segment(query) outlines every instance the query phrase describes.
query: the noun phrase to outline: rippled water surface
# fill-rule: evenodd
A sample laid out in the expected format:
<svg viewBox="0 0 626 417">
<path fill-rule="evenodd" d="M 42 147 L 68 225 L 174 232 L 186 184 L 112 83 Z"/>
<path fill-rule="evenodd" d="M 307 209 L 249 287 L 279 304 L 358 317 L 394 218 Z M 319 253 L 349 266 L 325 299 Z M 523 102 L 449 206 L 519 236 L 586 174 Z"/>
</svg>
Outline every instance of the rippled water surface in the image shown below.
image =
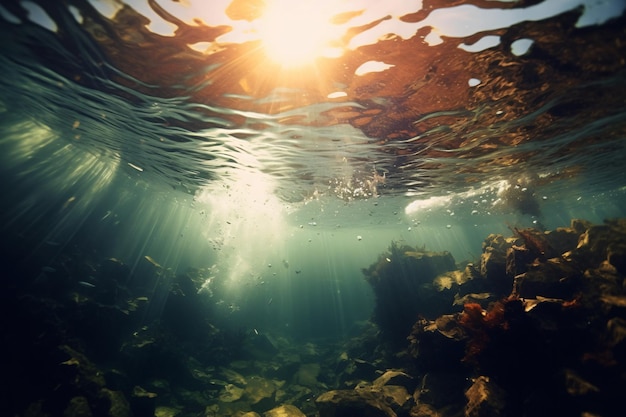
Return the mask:
<svg viewBox="0 0 626 417">
<path fill-rule="evenodd" d="M 324 312 L 340 331 L 352 320 L 367 318 L 371 305 L 360 273 L 393 239 L 452 253 L 458 261 L 476 256 L 485 235 L 518 224 L 552 227 L 568 224 L 571 216 L 595 220 L 624 215 L 626 102 L 624 1 L 320 1 L 313 2 L 227 1 L 7 1 L 0 2 L 0 108 L 3 232 L 12 251 L 45 264 L 77 241 L 104 256 L 114 256 L 138 269 L 149 258 L 175 270 L 191 266 L 212 268 L 233 282 L 233 305 L 245 302 L 250 286 L 266 300 L 290 299 L 265 317 L 265 323 L 289 325 L 289 314 L 308 302 L 325 300 L 335 307 Z M 291 319 L 306 321 L 308 312 Z"/>
</svg>

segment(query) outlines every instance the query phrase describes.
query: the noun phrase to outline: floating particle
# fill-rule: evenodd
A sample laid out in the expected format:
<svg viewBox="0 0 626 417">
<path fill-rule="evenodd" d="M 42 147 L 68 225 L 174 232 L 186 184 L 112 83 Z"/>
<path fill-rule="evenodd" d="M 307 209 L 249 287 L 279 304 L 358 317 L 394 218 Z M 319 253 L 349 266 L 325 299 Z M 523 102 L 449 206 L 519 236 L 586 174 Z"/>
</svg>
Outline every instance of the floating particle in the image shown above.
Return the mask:
<svg viewBox="0 0 626 417">
<path fill-rule="evenodd" d="M 147 255 L 143 257 L 145 259 L 154 266 L 158 268 L 162 268 L 162 266 L 158 263 L 151 257 Z"/>
<path fill-rule="evenodd" d="M 447 229 L 451 229 L 452 225 L 448 224 L 446 226 Z"/>
<path fill-rule="evenodd" d="M 357 238 L 358 241 L 361 241 L 362 240 L 362 236 L 360 235 L 358 235 Z"/>
<path fill-rule="evenodd" d="M 143 168 L 140 167 L 136 165 L 129 162 L 128 161 L 128 165 L 134 169 L 140 172 L 143 172 Z"/>
<path fill-rule="evenodd" d="M 66 209 L 72 203 L 77 199 L 75 198 L 77 197 L 73 196 L 67 199 L 63 206 L 63 209 Z"/>
</svg>

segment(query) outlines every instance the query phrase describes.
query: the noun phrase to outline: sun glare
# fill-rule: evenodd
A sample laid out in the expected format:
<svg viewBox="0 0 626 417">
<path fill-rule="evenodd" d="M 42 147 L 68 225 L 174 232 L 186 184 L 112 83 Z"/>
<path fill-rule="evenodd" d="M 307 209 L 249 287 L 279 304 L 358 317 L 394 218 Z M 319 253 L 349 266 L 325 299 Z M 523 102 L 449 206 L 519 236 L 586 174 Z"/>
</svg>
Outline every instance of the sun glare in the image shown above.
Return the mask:
<svg viewBox="0 0 626 417">
<path fill-rule="evenodd" d="M 268 57 L 284 67 L 298 67 L 312 63 L 316 59 L 322 56 L 332 57 L 340 55 L 338 48 L 331 45 L 333 39 L 338 38 L 334 32 L 339 28 L 331 23 L 332 11 L 329 6 L 329 2 L 305 0 L 307 1 L 275 0 L 268 2 L 260 22 L 259 30 L 264 49 Z"/>
</svg>

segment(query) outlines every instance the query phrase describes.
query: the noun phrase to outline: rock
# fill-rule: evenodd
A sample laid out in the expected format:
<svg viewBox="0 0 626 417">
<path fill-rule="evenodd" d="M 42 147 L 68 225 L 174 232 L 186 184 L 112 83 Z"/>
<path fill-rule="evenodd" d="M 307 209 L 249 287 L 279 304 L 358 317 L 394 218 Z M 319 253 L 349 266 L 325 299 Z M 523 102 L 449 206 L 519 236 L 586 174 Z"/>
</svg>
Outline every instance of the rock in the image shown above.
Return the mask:
<svg viewBox="0 0 626 417">
<path fill-rule="evenodd" d="M 227 384 L 222 391 L 219 396 L 219 401 L 230 403 L 239 400 L 243 395 L 244 389 L 236 386 L 232 384 Z"/>
<path fill-rule="evenodd" d="M 426 404 L 417 404 L 411 409 L 409 413 L 409 417 L 441 417 L 441 415 L 435 408 L 430 405 Z"/>
<path fill-rule="evenodd" d="M 454 301 L 468 294 L 475 293 L 482 293 L 491 291 L 491 287 L 487 285 L 490 284 L 480 272 L 480 265 L 475 265 L 472 263 L 468 263 L 465 267 L 462 273 L 457 291 L 454 295 Z"/>
<path fill-rule="evenodd" d="M 587 395 L 599 392 L 599 388 L 584 379 L 577 373 L 573 370 L 569 369 L 565 369 L 563 373 L 565 387 L 568 394 L 574 397 L 578 397 Z"/>
<path fill-rule="evenodd" d="M 458 325 L 457 321 L 453 315 L 440 316 L 436 321 L 429 321 L 425 319 L 418 320 L 413 327 L 412 331 L 408 338 L 409 342 L 409 352 L 415 360 L 416 364 L 422 372 L 430 372 L 434 370 L 455 370 L 463 367 L 461 361 L 465 353 L 464 332 Z"/>
<path fill-rule="evenodd" d="M 463 329 L 459 326 L 455 315 L 444 315 L 439 317 L 434 321 L 434 325 L 437 331 L 446 337 L 450 339 L 457 340 L 461 340 L 465 338 L 465 333 Z"/>
<path fill-rule="evenodd" d="M 321 394 L 315 401 L 320 417 L 341 417 L 348 416 L 371 417 L 397 417 L 397 415 L 384 401 L 380 392 L 377 393 L 365 390 L 334 390 Z"/>
<path fill-rule="evenodd" d="M 619 345 L 623 345 L 626 341 L 626 319 L 619 317 L 615 317 L 607 321 L 608 338 L 607 342 L 608 346 L 613 348 Z M 626 308 L 626 299 L 624 305 Z"/>
<path fill-rule="evenodd" d="M 236 384 L 241 386 L 245 386 L 247 383 L 247 381 L 245 377 L 239 373 L 233 370 L 226 368 L 221 368 L 220 372 L 226 380 L 227 381 L 233 384 Z"/>
<path fill-rule="evenodd" d="M 303 360 L 309 361 L 314 360 L 318 360 L 320 356 L 320 354 L 316 345 L 310 342 L 308 342 L 301 346 L 299 350 L 299 354 L 301 355 Z"/>
<path fill-rule="evenodd" d="M 578 230 L 579 225 L 575 224 L 575 220 L 571 221 L 572 226 L 568 228 L 564 227 L 555 228 L 555 230 L 546 232 L 545 236 L 550 248 L 553 250 L 552 254 L 548 254 L 547 257 L 552 257 L 561 256 L 562 254 L 575 249 L 578 244 L 580 236 L 586 229 Z"/>
<path fill-rule="evenodd" d="M 251 405 L 245 401 L 241 400 L 240 401 L 230 402 L 220 402 L 211 406 L 205 408 L 205 417 L 233 417 L 237 415 L 243 414 L 251 411 Z"/>
<path fill-rule="evenodd" d="M 438 276 L 433 280 L 433 284 L 436 290 L 439 291 L 449 290 L 456 289 L 460 285 L 468 279 L 463 272 L 458 270 L 454 270 L 445 273 Z"/>
<path fill-rule="evenodd" d="M 607 249 L 607 259 L 609 263 L 615 267 L 615 268 L 620 274 L 625 275 L 626 273 L 626 244 L 621 242 L 609 246 Z"/>
<path fill-rule="evenodd" d="M 202 390 L 192 390 L 180 387 L 175 390 L 175 394 L 179 401 L 189 407 L 202 408 L 206 403 L 206 396 Z"/>
<path fill-rule="evenodd" d="M 376 366 L 369 362 L 358 358 L 355 358 L 351 360 L 350 359 L 344 370 L 344 379 L 359 380 L 371 380 L 376 378 L 377 374 L 377 370 Z"/>
<path fill-rule="evenodd" d="M 496 417 L 501 416 L 505 406 L 505 392 L 486 376 L 481 376 L 476 379 L 471 387 L 465 392 L 468 402 L 465 411 L 465 417 Z"/>
<path fill-rule="evenodd" d="M 132 417 L 130 406 L 123 393 L 119 391 L 114 391 L 104 388 L 100 392 L 101 397 L 106 398 L 109 402 L 108 413 L 107 417 Z"/>
<path fill-rule="evenodd" d="M 593 225 L 588 227 L 580 236 L 577 247 L 573 250 L 567 253 L 568 259 L 574 260 L 581 265 L 581 268 L 596 268 L 602 261 L 607 260 L 623 275 L 626 270 L 626 219 L 613 219 L 611 220 L 606 220 L 604 225 Z"/>
<path fill-rule="evenodd" d="M 156 402 L 157 394 L 152 392 L 147 391 L 139 386 L 135 386 L 130 400 L 130 405 L 134 416 L 135 415 L 154 415 L 155 411 Z"/>
<path fill-rule="evenodd" d="M 434 318 L 444 313 L 447 305 L 452 302 L 453 294 L 439 292 L 433 284 L 433 280 L 444 273 L 457 270 L 454 259 L 449 252 L 430 252 L 423 249 L 419 250 L 406 245 L 401 246 L 392 241 L 388 251 L 380 255 L 378 261 L 363 271 L 366 279 L 373 289 L 376 299 L 376 305 L 372 319 L 379 327 L 386 340 L 392 344 L 399 346 L 403 345 L 415 318 L 420 315 L 429 318 Z M 440 288 L 449 284 L 447 279 L 442 278 L 436 285 Z"/>
<path fill-rule="evenodd" d="M 296 407 L 292 405 L 282 405 L 272 409 L 262 414 L 265 417 L 306 417 L 306 415 Z"/>
<path fill-rule="evenodd" d="M 181 410 L 177 408 L 165 406 L 157 406 L 155 410 L 155 417 L 174 417 L 180 414 Z"/>
<path fill-rule="evenodd" d="M 74 382 L 74 386 L 78 389 L 87 392 L 93 392 L 98 391 L 105 386 L 105 380 L 99 368 L 85 355 L 67 345 L 63 345 L 58 348 L 70 358 L 60 364 L 67 368 L 63 369 L 71 374 Z"/>
<path fill-rule="evenodd" d="M 412 397 L 404 386 L 394 385 L 386 385 L 382 387 L 382 392 L 386 403 L 390 404 L 393 409 L 400 409 L 405 406 Z"/>
<path fill-rule="evenodd" d="M 281 403 L 300 404 L 308 400 L 313 395 L 313 391 L 309 388 L 303 386 L 297 385 L 291 385 L 283 389 L 278 389 L 275 394 L 275 399 L 277 403 Z"/>
<path fill-rule="evenodd" d="M 421 382 L 414 392 L 413 397 L 416 404 L 428 404 L 436 409 L 440 408 L 455 409 L 461 412 L 466 403 L 466 399 L 463 393 L 467 386 L 467 377 L 465 373 L 459 372 L 436 371 L 425 374 L 422 378 Z M 454 412 L 449 414 L 456 415 Z"/>
<path fill-rule="evenodd" d="M 461 297 L 457 293 L 454 300 L 453 305 L 459 306 L 463 306 L 469 303 L 475 303 L 480 304 L 485 309 L 491 302 L 495 301 L 496 297 L 493 293 L 484 292 L 482 293 L 468 293 Z"/>
<path fill-rule="evenodd" d="M 514 245 L 507 249 L 506 256 L 506 274 L 509 276 L 516 276 L 525 272 L 528 270 L 528 266 L 535 258 L 531 251 L 524 247 Z"/>
<path fill-rule="evenodd" d="M 414 380 L 407 374 L 400 371 L 387 371 L 372 383 L 362 382 L 353 390 L 340 390 L 330 391 L 319 396 L 316 402 L 321 417 L 350 415 L 367 416 L 395 416 L 399 413 L 405 416 L 414 404 L 406 386 L 400 385 L 404 383 L 409 384 L 409 389 L 413 392 Z"/>
<path fill-rule="evenodd" d="M 441 291 L 459 289 L 449 310 L 432 321 L 422 317 L 416 322 L 409 337 L 409 352 L 415 360 L 414 366 L 426 375 L 412 395 L 416 404 L 429 404 L 433 409 L 411 409 L 408 415 L 429 415 L 430 411 L 454 415 L 464 412 L 466 416 L 541 415 L 581 415 L 590 409 L 600 415 L 619 406 L 623 398 L 616 386 L 624 386 L 623 365 L 626 360 L 626 284 L 622 269 L 626 264 L 626 220 L 610 220 L 599 226 L 573 220 L 571 227 L 545 232 L 533 229 L 514 229 L 515 237 L 507 238 L 491 234 L 484 242 L 480 273 L 470 267 L 471 278 L 457 284 L 451 279 L 456 275 L 448 273 L 438 277 L 434 283 Z M 468 390 L 465 378 L 473 374 L 481 375 Z M 514 276 L 515 280 L 507 293 L 503 284 Z M 455 306 L 463 306 L 463 313 L 454 313 Z"/>
<path fill-rule="evenodd" d="M 518 297 L 525 298 L 535 298 L 538 296 L 552 298 L 571 299 L 577 291 L 580 291 L 581 271 L 575 265 L 560 258 L 554 258 L 533 266 L 526 272 L 515 277 L 513 293 Z"/>
<path fill-rule="evenodd" d="M 63 413 L 63 417 L 90 417 L 93 415 L 88 402 L 87 398 L 82 396 L 78 396 L 72 398 L 69 402 Z"/>
<path fill-rule="evenodd" d="M 244 394 L 246 399 L 252 404 L 256 404 L 265 399 L 272 401 L 271 400 L 277 388 L 276 384 L 272 381 L 257 376 L 253 376 L 248 378 L 248 382 L 244 390 Z M 273 406 L 274 404 L 269 405 Z"/>
<path fill-rule="evenodd" d="M 483 243 L 483 251 L 480 261 L 480 273 L 485 279 L 490 291 L 502 296 L 510 294 L 513 276 L 507 275 L 506 261 L 508 249 L 512 247 L 516 241 L 515 237 L 506 239 L 501 235 L 490 234 Z"/>
<path fill-rule="evenodd" d="M 317 379 L 319 375 L 321 368 L 319 364 L 315 363 L 311 363 L 307 364 L 302 364 L 296 373 L 293 378 L 293 382 L 296 384 L 305 386 L 310 388 L 314 388 L 319 386 L 320 384 Z"/>
<path fill-rule="evenodd" d="M 592 226 L 592 223 L 586 220 L 582 219 L 572 219 L 570 222 L 570 227 L 579 236 Z"/>
<path fill-rule="evenodd" d="M 390 383 L 393 385 L 400 385 L 405 386 L 409 385 L 414 385 L 414 381 L 412 377 L 405 372 L 397 371 L 393 371 L 389 370 L 391 371 L 387 371 L 373 382 L 372 385 L 377 388 L 379 388 Z"/>
</svg>

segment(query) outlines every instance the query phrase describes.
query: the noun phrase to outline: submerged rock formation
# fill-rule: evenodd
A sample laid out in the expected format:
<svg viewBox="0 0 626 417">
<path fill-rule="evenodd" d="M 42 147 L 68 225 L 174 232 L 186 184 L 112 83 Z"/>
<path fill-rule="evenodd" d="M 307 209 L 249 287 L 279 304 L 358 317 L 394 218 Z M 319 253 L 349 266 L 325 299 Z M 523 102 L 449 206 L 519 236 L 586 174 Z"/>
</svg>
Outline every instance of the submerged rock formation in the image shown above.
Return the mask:
<svg viewBox="0 0 626 417">
<path fill-rule="evenodd" d="M 71 271 L 63 280 L 65 290 L 46 294 L 37 280 L 7 286 L 1 316 L 17 318 L 5 321 L 4 346 L 11 358 L 1 377 L 7 389 L 2 398 L 10 414 L 29 416 L 128 416 L 311 417 L 366 416 L 372 417 L 545 416 L 564 415 L 612 417 L 621 406 L 626 380 L 626 218 L 595 225 L 574 219 L 570 226 L 549 231 L 513 228 L 510 236 L 490 235 L 485 239 L 481 259 L 458 270 L 450 253 L 434 253 L 395 244 L 364 272 L 378 298 L 372 322 L 363 326 L 360 335 L 336 344 L 297 343 L 285 336 L 259 332 L 232 335 L 207 320 L 190 322 L 195 313 L 205 312 L 198 291 L 204 275 L 201 270 L 169 277 L 168 300 L 161 300 L 162 314 L 146 324 L 140 318 L 151 317 L 151 300 L 141 287 L 128 288 L 114 275 L 128 270 L 120 261 L 108 259 L 94 266 L 97 287 L 84 286 Z M 172 273 L 148 261 L 145 265 L 160 277 Z M 73 270 L 81 271 L 78 258 L 64 260 Z"/>
<path fill-rule="evenodd" d="M 413 323 L 419 314 L 433 318 L 442 313 L 449 300 L 438 291 L 427 291 L 433 284 L 433 280 L 439 275 L 457 268 L 452 255 L 448 252 L 439 253 L 416 249 L 406 245 L 400 246 L 393 241 L 387 252 L 379 256 L 378 260 L 363 271 L 367 281 L 373 288 L 376 299 L 376 305 L 372 320 L 385 335 L 385 339 L 393 344 L 404 344 L 405 339 Z"/>
<path fill-rule="evenodd" d="M 372 320 L 380 327 L 378 355 L 384 359 L 378 366 L 400 366 L 403 374 L 412 376 L 396 383 L 381 382 L 384 377 L 359 382 L 350 390 L 330 390 L 316 399 L 320 417 L 348 415 L 394 417 L 437 416 L 498 417 L 573 415 L 616 416 L 621 408 L 623 391 L 626 387 L 626 303 L 625 261 L 626 257 L 626 219 L 616 219 L 597 226 L 581 220 L 572 220 L 570 226 L 548 231 L 512 228 L 512 236 L 490 235 L 484 240 L 481 259 L 461 270 L 450 268 L 445 255 L 420 252 L 394 245 L 363 273 L 376 294 L 378 304 Z M 420 317 L 414 323 L 405 349 L 386 344 L 388 337 L 398 338 L 403 329 L 395 321 L 403 314 Z M 444 266 L 435 275 L 427 265 Z"/>
<path fill-rule="evenodd" d="M 573 220 L 570 227 L 547 232 L 531 229 L 513 229 L 514 237 L 490 235 L 483 246 L 479 273 L 469 280 L 456 286 L 456 300 L 465 299 L 462 312 L 455 311 L 462 306 L 448 305 L 448 314 L 431 320 L 423 318 L 416 322 L 409 338 L 409 351 L 421 373 L 431 376 L 442 375 L 458 381 L 471 378 L 472 383 L 464 386 L 466 399 L 465 416 L 580 415 L 613 415 L 622 402 L 619 392 L 626 388 L 626 355 L 622 354 L 626 345 L 626 293 L 623 264 L 626 253 L 626 219 L 608 221 L 603 225 L 592 225 L 583 221 Z M 502 295 L 495 301 L 488 297 L 467 298 L 466 286 L 476 287 L 482 292 L 494 292 Z M 506 283 L 508 294 L 503 295 Z"/>
</svg>

